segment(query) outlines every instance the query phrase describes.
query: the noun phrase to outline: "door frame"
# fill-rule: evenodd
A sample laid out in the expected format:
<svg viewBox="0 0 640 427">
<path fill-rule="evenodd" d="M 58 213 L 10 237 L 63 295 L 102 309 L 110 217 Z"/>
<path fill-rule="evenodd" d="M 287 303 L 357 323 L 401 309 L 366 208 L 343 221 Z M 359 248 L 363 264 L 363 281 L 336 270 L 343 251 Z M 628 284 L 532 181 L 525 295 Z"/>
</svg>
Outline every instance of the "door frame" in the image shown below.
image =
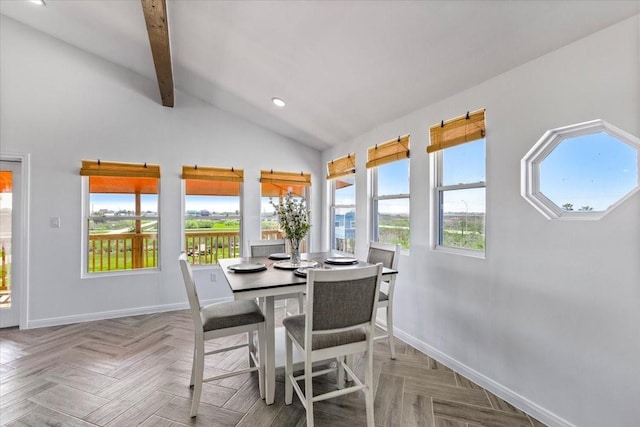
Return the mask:
<svg viewBox="0 0 640 427">
<path fill-rule="evenodd" d="M 21 162 L 21 184 L 19 206 L 21 213 L 21 218 L 19 226 L 19 234 L 21 241 L 17 251 L 11 252 L 18 257 L 18 267 L 17 271 L 12 267 L 12 276 L 17 278 L 17 282 L 19 286 L 19 329 L 27 329 L 29 316 L 28 310 L 29 290 L 29 257 L 30 237 L 29 233 L 30 227 L 30 154 L 4 152 L 0 150 L 0 160 L 17 162 Z"/>
</svg>

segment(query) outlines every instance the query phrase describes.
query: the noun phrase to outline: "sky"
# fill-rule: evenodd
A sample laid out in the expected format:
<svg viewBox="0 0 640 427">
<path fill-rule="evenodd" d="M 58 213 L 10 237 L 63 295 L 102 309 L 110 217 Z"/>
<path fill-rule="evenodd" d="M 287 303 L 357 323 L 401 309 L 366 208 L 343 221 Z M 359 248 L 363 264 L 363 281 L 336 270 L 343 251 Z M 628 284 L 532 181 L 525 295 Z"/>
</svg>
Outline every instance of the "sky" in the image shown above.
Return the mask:
<svg viewBox="0 0 640 427">
<path fill-rule="evenodd" d="M 638 164 L 637 151 L 632 147 L 601 131 L 600 133 L 585 135 L 563 140 L 540 164 L 540 191 L 558 206 L 569 203 L 577 210 L 584 206 L 590 206 L 595 211 L 604 211 L 638 185 Z"/>
</svg>

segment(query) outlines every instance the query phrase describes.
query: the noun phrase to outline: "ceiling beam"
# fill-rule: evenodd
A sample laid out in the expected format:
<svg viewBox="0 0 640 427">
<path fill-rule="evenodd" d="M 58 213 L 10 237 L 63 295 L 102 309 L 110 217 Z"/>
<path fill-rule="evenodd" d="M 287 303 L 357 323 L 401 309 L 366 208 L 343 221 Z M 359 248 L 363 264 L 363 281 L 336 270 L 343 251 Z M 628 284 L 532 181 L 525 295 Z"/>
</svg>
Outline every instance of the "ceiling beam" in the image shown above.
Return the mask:
<svg viewBox="0 0 640 427">
<path fill-rule="evenodd" d="M 141 0 L 154 63 L 163 107 L 174 107 L 174 90 L 169 38 L 167 14 L 166 0 Z"/>
</svg>

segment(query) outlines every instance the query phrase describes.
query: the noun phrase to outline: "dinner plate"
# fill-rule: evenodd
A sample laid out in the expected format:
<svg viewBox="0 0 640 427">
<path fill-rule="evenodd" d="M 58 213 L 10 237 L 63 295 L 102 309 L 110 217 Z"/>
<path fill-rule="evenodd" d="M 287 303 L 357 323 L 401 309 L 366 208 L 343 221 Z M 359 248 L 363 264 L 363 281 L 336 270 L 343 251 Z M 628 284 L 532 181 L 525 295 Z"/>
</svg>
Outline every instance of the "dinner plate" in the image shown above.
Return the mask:
<svg viewBox="0 0 640 427">
<path fill-rule="evenodd" d="M 325 260 L 326 263 L 340 265 L 347 265 L 359 263 L 357 258 L 347 257 L 330 257 Z"/>
<path fill-rule="evenodd" d="M 294 272 L 295 275 L 297 276 L 306 278 L 307 276 L 307 269 L 309 268 L 297 268 Z"/>
<path fill-rule="evenodd" d="M 269 259 L 276 260 L 285 260 L 290 259 L 290 254 L 286 253 L 273 253 L 268 256 Z"/>
<path fill-rule="evenodd" d="M 294 264 L 290 261 L 281 261 L 273 263 L 274 268 L 290 270 L 295 270 L 299 268 L 309 268 L 317 266 L 319 264 L 315 261 L 301 261 L 298 263 Z"/>
<path fill-rule="evenodd" d="M 238 263 L 240 264 L 229 265 L 228 269 L 237 273 L 246 273 L 257 272 L 261 271 L 266 270 L 265 264 L 259 263 Z"/>
</svg>

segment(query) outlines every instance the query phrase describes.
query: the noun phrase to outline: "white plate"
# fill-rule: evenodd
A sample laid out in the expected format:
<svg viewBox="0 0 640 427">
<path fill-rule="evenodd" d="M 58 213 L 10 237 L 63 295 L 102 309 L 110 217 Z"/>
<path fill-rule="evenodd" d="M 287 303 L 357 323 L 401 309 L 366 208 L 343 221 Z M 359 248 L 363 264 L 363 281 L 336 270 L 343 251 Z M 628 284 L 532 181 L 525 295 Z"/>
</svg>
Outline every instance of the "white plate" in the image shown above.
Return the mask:
<svg viewBox="0 0 640 427">
<path fill-rule="evenodd" d="M 285 260 L 290 259 L 290 254 L 286 253 L 273 253 L 268 256 L 269 259 L 276 260 Z"/>
<path fill-rule="evenodd" d="M 359 262 L 357 258 L 347 257 L 330 257 L 325 260 L 325 262 L 330 264 L 345 265 L 355 264 Z"/>
<path fill-rule="evenodd" d="M 235 264 L 228 267 L 229 270 L 239 273 L 243 273 L 256 272 L 266 270 L 265 264 L 257 263 L 238 263 L 240 264 Z"/>
<path fill-rule="evenodd" d="M 290 261 L 281 261 L 273 263 L 273 267 L 280 269 L 294 270 L 300 268 L 309 268 L 317 266 L 319 264 L 315 261 L 301 261 L 295 265 Z"/>
</svg>

